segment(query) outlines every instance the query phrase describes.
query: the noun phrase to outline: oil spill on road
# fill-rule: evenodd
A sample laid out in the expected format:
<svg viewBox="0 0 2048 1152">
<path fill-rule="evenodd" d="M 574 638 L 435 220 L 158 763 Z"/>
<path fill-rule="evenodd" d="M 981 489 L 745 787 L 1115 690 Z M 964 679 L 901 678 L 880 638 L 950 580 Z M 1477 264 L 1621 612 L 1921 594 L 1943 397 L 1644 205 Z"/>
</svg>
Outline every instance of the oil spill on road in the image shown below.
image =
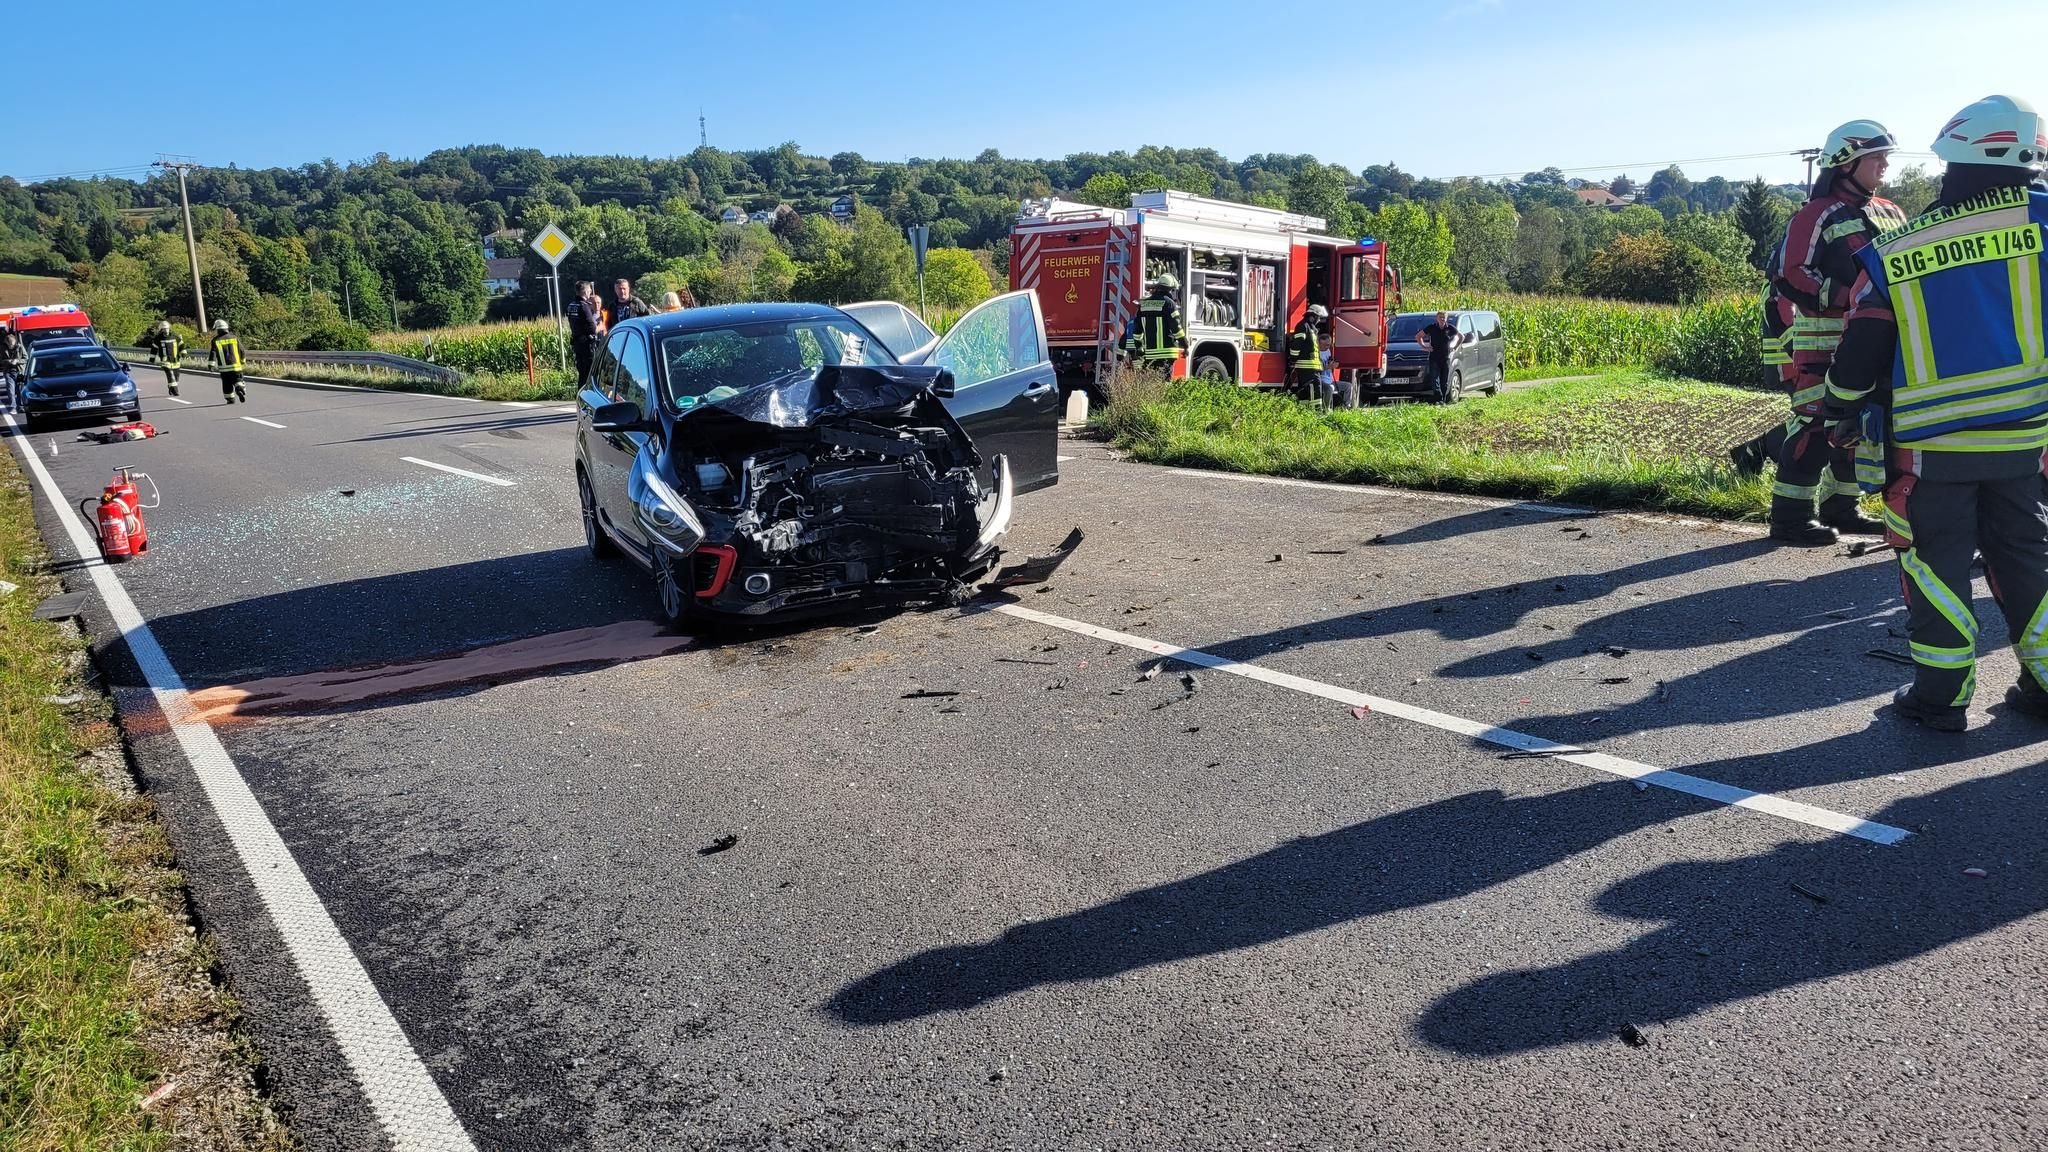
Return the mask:
<svg viewBox="0 0 2048 1152">
<path fill-rule="evenodd" d="M 427 692 L 487 681 L 513 681 L 577 665 L 617 665 L 680 652 L 694 645 L 690 637 L 668 632 L 655 622 L 642 620 L 557 632 L 438 657 L 359 668 L 275 677 L 206 689 L 190 694 L 191 718 L 215 724 L 256 713 L 305 711 L 343 707 L 382 697 Z"/>
</svg>

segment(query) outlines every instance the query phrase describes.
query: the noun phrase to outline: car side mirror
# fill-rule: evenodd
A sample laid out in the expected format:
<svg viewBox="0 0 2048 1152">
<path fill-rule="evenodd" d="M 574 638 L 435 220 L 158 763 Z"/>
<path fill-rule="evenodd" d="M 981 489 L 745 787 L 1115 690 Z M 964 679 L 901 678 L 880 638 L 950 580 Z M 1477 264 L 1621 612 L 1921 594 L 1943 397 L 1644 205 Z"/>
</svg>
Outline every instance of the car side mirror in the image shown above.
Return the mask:
<svg viewBox="0 0 2048 1152">
<path fill-rule="evenodd" d="M 951 371 L 941 369 L 931 387 L 932 394 L 942 399 L 951 399 L 957 394 L 957 388 L 955 376 Z"/>
<path fill-rule="evenodd" d="M 591 426 L 595 432 L 631 432 L 644 430 L 645 422 L 639 405 L 634 401 L 608 403 L 593 411 Z"/>
</svg>

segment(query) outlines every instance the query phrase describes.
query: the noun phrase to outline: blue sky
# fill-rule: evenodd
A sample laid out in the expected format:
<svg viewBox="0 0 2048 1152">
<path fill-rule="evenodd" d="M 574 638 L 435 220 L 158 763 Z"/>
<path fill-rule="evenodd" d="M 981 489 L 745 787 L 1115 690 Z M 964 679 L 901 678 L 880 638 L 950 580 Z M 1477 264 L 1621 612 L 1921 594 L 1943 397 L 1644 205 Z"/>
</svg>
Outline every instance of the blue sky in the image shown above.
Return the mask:
<svg viewBox="0 0 2048 1152">
<path fill-rule="evenodd" d="M 1606 177 L 1628 164 L 1637 177 L 1677 159 L 1695 176 L 1798 178 L 1796 160 L 1747 156 L 1814 145 L 1836 121 L 1873 115 L 1921 150 L 1953 109 L 1996 90 L 2048 104 L 2048 75 L 2038 60 L 2048 20 L 2043 0 L 1996 0 L 1949 6 L 1872 1 L 1845 8 L 1735 0 L 1704 4 L 1449 0 L 1435 4 L 1244 2 L 930 4 L 891 0 L 856 3 L 492 3 L 217 4 L 188 26 L 162 6 L 118 0 L 91 7 L 103 40 L 81 37 L 76 6 L 21 4 L 0 25 L 7 64 L 0 72 L 0 172 L 22 178 L 144 165 L 162 151 L 249 167 L 420 155 L 439 147 L 492 142 L 562 153 L 678 154 L 696 146 L 701 106 L 715 146 L 756 149 L 792 139 L 813 154 L 852 150 L 877 160 L 973 155 L 990 146 L 1009 156 L 1042 157 L 1161 144 L 1213 147 L 1234 158 L 1253 152 L 1308 152 L 1351 168 L 1389 160 L 1422 176 L 1484 175 L 1555 165 Z M 1826 47 L 1863 32 L 1879 42 L 1866 67 L 1828 60 Z M 173 38 L 184 87 L 167 80 L 157 27 Z M 1811 47 L 1783 35 L 1797 24 L 1813 28 Z M 230 72 L 202 62 L 218 53 L 238 61 Z"/>
</svg>

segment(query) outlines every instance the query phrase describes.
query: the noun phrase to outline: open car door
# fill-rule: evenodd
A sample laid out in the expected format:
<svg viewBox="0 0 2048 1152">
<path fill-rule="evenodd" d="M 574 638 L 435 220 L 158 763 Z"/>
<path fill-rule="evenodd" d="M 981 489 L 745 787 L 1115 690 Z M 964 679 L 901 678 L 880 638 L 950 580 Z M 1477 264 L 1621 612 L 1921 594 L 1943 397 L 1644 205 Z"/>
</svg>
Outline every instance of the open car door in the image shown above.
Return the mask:
<svg viewBox="0 0 2048 1152">
<path fill-rule="evenodd" d="M 1384 375 L 1386 322 L 1390 306 L 1385 289 L 1387 278 L 1385 245 L 1375 242 L 1346 246 L 1336 250 L 1338 274 L 1336 299 L 1332 305 L 1332 356 L 1335 369 L 1358 371 L 1375 380 Z"/>
<path fill-rule="evenodd" d="M 914 311 L 895 301 L 882 300 L 840 306 L 841 311 L 851 316 L 876 337 L 899 361 L 910 362 L 938 341 L 938 337 Z"/>
<path fill-rule="evenodd" d="M 1000 454 L 1008 459 L 1016 492 L 1023 492 L 1057 483 L 1058 387 L 1045 338 L 1043 318 L 1035 291 L 1024 290 L 993 297 L 962 316 L 943 338 L 906 361 L 934 365 L 953 373 L 953 394 L 944 401 L 986 460 Z"/>
</svg>

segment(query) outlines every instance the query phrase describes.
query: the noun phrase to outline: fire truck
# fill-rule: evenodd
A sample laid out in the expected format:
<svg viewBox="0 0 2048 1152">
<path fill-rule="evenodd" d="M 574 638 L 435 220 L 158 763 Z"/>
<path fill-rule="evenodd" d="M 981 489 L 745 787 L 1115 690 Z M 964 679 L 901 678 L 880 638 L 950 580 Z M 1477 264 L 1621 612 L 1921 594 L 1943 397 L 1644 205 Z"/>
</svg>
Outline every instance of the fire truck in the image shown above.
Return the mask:
<svg viewBox="0 0 2048 1152">
<path fill-rule="evenodd" d="M 1325 305 L 1332 319 L 1323 339 L 1340 380 L 1372 381 L 1385 374 L 1385 324 L 1399 309 L 1399 277 L 1381 242 L 1368 238 L 1355 241 L 1322 234 L 1327 222 L 1320 218 L 1171 191 L 1133 193 L 1129 209 L 1110 209 L 1051 198 L 1026 201 L 1012 232 L 1011 289 L 1037 291 L 1052 357 L 1065 388 L 1084 387 L 1101 399 L 1094 382 L 1112 371 L 1127 325 L 1153 284 L 1169 272 L 1177 278 L 1188 350 L 1173 365 L 1172 374 L 1275 387 L 1286 382 L 1285 338 L 1312 303 Z"/>
</svg>

